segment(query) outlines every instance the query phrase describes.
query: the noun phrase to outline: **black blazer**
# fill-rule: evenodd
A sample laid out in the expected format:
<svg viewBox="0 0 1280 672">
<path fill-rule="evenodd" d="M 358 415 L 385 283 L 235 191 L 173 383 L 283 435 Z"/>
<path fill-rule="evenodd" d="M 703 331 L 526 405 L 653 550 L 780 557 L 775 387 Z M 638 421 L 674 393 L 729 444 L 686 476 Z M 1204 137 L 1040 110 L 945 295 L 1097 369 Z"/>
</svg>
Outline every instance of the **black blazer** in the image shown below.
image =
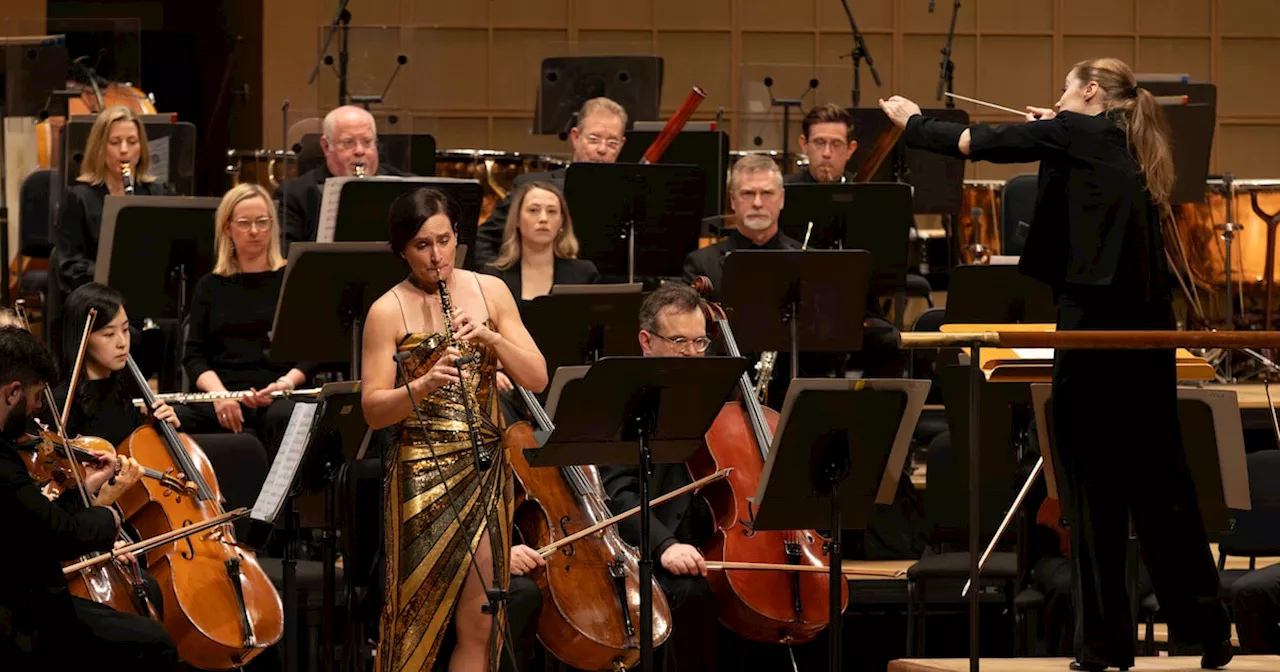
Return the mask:
<svg viewBox="0 0 1280 672">
<path fill-rule="evenodd" d="M 93 281 L 99 244 L 105 199 L 109 192 L 106 184 L 96 185 L 77 183 L 65 191 L 54 231 L 54 246 L 57 251 L 57 279 L 62 290 L 69 293 L 81 286 Z M 170 184 L 157 182 L 138 182 L 135 186 L 135 194 L 140 196 L 173 195 L 174 191 Z"/>
<path fill-rule="evenodd" d="M 323 163 L 319 167 L 281 183 L 274 196 L 281 216 L 284 237 L 283 254 L 288 255 L 288 245 L 294 242 L 312 242 L 316 240 L 324 183 L 330 177 L 334 177 Z M 381 161 L 376 175 L 387 176 L 411 177 L 413 175 Z"/>
<path fill-rule="evenodd" d="M 975 125 L 970 127 L 971 151 L 967 158 L 958 152 L 957 141 L 965 125 L 912 116 L 902 136 L 909 145 L 964 158 L 1002 163 L 1040 162 L 1038 192 L 1032 223 L 1019 265 L 1022 272 L 1060 290 L 1066 285 L 1106 286 L 1132 292 L 1141 299 L 1169 299 L 1171 288 L 1157 206 L 1153 203 L 1137 164 L 1127 148 L 1126 133 L 1109 113 L 1092 116 L 1063 111 L 1050 120 L 997 126 Z"/>
<path fill-rule="evenodd" d="M 565 259 L 557 257 L 554 261 L 553 284 L 597 284 L 600 280 L 600 274 L 595 264 L 589 260 L 575 259 Z M 501 278 L 509 288 L 518 305 L 522 309 L 527 302 L 521 298 L 522 286 L 521 263 L 519 261 L 508 269 L 500 270 L 487 263 L 480 272 Z"/>
<path fill-rule="evenodd" d="M 785 176 L 783 180 L 784 184 L 816 184 L 820 182 L 812 176 L 807 167 L 805 169 Z M 852 183 L 854 176 L 852 173 L 846 171 L 843 175 L 840 183 Z"/>
<path fill-rule="evenodd" d="M 474 261 L 478 268 L 484 268 L 498 257 L 513 195 L 520 186 L 528 182 L 539 181 L 550 182 L 564 191 L 566 169 L 558 169 L 550 172 L 521 174 L 517 176 L 510 191 L 492 210 L 489 218 L 479 225 L 476 237 Z M 520 295 L 513 290 L 518 300 Z"/>
<path fill-rule="evenodd" d="M 779 232 L 762 246 L 758 246 L 740 233 L 737 229 L 733 229 L 725 239 L 715 244 L 695 250 L 686 256 L 683 267 L 685 283 L 691 283 L 699 275 L 707 276 L 713 285 L 712 301 L 720 301 L 719 292 L 722 288 L 724 259 L 731 253 L 737 250 L 766 249 L 782 250 L 789 249 L 799 249 L 802 244 Z"/>
</svg>

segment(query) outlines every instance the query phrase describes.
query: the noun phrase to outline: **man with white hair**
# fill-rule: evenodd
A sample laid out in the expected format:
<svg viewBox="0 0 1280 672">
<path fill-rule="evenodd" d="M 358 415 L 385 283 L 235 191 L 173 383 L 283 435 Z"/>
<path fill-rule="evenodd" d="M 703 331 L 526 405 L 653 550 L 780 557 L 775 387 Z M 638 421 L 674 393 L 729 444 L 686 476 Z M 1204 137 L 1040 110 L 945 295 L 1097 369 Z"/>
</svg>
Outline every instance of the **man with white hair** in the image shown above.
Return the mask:
<svg viewBox="0 0 1280 672">
<path fill-rule="evenodd" d="M 276 194 L 281 206 L 286 249 L 292 242 L 313 242 L 316 238 L 324 181 L 330 177 L 357 176 L 357 165 L 365 176 L 380 175 L 409 176 L 405 171 L 379 163 L 376 124 L 374 118 L 368 111 L 360 107 L 347 105 L 336 108 L 324 116 L 320 145 L 326 161 L 323 165 L 281 184 Z"/>
<path fill-rule="evenodd" d="M 621 105 L 607 97 L 598 97 L 586 101 L 578 112 L 576 125 L 568 132 L 572 150 L 572 162 L 591 163 L 615 163 L 624 145 L 627 114 Z M 529 181 L 549 181 L 563 190 L 565 185 L 565 168 L 545 173 L 531 173 L 518 176 L 513 187 L 506 197 L 495 206 L 489 218 L 480 225 L 477 233 L 475 258 L 478 267 L 497 259 L 510 207 L 510 198 L 522 183 Z"/>
</svg>

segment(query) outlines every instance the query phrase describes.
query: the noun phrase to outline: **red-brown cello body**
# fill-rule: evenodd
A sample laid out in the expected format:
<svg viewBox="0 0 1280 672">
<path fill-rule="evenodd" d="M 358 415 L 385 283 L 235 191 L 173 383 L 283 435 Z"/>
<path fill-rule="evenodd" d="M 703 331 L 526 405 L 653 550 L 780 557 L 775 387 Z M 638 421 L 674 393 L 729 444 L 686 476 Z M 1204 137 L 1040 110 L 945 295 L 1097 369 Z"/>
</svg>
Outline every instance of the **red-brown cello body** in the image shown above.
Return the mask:
<svg viewBox="0 0 1280 672">
<path fill-rule="evenodd" d="M 734 468 L 728 477 L 701 490 L 717 521 L 717 530 L 703 550 L 706 560 L 826 567 L 824 541 L 812 530 L 778 531 L 752 529 L 754 515 L 748 498 L 756 494 L 779 414 L 759 404 L 749 379 L 744 373 L 740 382 L 741 401 L 727 403 L 705 436 L 706 448 L 689 461 L 689 468 L 695 480 L 726 467 Z M 719 618 L 728 628 L 744 638 L 771 643 L 801 643 L 813 640 L 829 623 L 830 581 L 826 573 L 769 571 L 724 570 L 709 573 L 708 578 L 715 596 Z M 718 325 L 730 356 L 740 356 L 723 312 L 708 316 Z M 848 606 L 848 584 L 841 586 L 841 612 Z"/>
</svg>

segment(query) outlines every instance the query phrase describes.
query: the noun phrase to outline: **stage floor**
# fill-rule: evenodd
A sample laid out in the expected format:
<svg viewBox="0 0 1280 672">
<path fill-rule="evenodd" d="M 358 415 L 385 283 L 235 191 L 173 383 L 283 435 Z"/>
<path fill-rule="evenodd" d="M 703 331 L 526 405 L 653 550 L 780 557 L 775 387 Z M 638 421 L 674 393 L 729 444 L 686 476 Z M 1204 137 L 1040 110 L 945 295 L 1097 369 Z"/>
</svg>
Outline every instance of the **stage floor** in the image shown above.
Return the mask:
<svg viewBox="0 0 1280 672">
<path fill-rule="evenodd" d="M 1067 672 L 1071 658 L 982 658 L 980 669 L 986 672 Z M 969 659 L 905 659 L 890 662 L 887 672 L 969 672 Z M 1138 657 L 1131 672 L 1202 672 L 1199 663 L 1199 657 L 1153 657 Z M 1280 669 L 1280 656 L 1237 656 L 1223 669 L 1227 672 L 1258 671 L 1274 672 Z"/>
</svg>

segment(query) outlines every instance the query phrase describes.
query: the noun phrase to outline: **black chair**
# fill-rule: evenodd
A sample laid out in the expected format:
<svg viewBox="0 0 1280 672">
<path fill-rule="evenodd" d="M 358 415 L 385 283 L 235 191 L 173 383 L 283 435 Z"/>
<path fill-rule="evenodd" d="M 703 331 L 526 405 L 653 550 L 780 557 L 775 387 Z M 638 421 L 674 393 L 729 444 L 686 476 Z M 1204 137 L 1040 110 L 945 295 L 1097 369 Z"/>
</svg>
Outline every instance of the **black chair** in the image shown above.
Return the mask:
<svg viewBox="0 0 1280 672">
<path fill-rule="evenodd" d="M 1032 221 L 1038 189 L 1038 174 L 1020 174 L 1009 179 L 1003 189 L 1001 199 L 1001 242 L 1003 255 L 1018 256 L 1022 253 L 1027 233 Z"/>
<path fill-rule="evenodd" d="M 53 196 L 58 178 L 58 170 L 36 170 L 24 178 L 20 186 L 19 234 L 18 251 L 19 255 L 36 259 L 49 259 L 52 250 L 51 235 L 52 224 L 56 211 Z M 18 293 L 20 297 L 40 296 L 42 301 L 49 285 L 50 271 L 43 269 L 24 271 L 20 264 L 19 271 Z"/>
<path fill-rule="evenodd" d="M 1219 552 L 1218 567 L 1224 589 L 1229 590 L 1235 580 L 1256 568 L 1256 558 L 1261 557 L 1280 557 L 1280 450 L 1260 450 L 1246 456 L 1252 510 L 1231 510 L 1229 518 L 1230 522 L 1229 529 L 1221 533 L 1218 545 Z M 1227 556 L 1245 557 L 1249 558 L 1249 570 L 1226 570 L 1225 565 Z"/>
</svg>

